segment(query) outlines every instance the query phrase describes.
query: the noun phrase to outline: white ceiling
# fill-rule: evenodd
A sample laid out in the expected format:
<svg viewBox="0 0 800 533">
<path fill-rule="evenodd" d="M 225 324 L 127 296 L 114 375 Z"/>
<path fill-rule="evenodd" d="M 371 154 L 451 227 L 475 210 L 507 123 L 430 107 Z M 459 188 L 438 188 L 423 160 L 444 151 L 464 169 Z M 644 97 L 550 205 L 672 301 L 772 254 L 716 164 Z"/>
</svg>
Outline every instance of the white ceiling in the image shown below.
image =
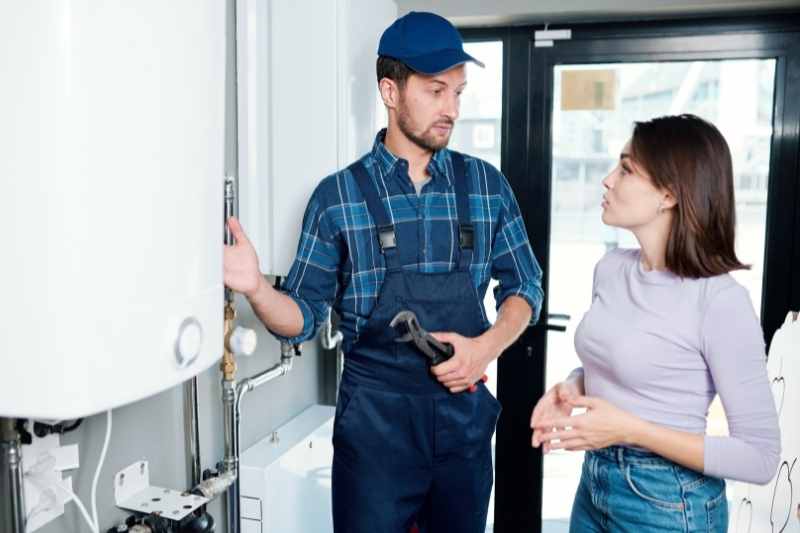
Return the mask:
<svg viewBox="0 0 800 533">
<path fill-rule="evenodd" d="M 726 15 L 750 13 L 754 14 L 790 10 L 800 10 L 800 0 L 602 0 L 413 0 L 396 0 L 401 15 L 413 10 L 420 11 L 432 11 L 444 16 L 459 26 L 480 26 L 574 21 L 575 22 L 624 19 L 674 18 L 683 16 Z"/>
</svg>

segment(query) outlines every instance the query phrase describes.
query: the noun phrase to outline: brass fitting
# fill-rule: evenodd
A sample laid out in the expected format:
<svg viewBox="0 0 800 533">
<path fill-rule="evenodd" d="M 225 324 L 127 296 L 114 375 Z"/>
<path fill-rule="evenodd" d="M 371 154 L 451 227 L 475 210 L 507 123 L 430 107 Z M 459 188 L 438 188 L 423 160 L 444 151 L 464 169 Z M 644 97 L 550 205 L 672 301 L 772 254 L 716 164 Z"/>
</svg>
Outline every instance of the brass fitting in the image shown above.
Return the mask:
<svg viewBox="0 0 800 533">
<path fill-rule="evenodd" d="M 236 316 L 236 312 L 232 304 L 229 302 L 225 304 L 224 315 L 224 346 L 223 357 L 220 365 L 220 369 L 223 374 L 224 381 L 233 381 L 237 368 L 234 356 L 229 346 L 229 339 L 233 329 L 233 323 Z"/>
</svg>

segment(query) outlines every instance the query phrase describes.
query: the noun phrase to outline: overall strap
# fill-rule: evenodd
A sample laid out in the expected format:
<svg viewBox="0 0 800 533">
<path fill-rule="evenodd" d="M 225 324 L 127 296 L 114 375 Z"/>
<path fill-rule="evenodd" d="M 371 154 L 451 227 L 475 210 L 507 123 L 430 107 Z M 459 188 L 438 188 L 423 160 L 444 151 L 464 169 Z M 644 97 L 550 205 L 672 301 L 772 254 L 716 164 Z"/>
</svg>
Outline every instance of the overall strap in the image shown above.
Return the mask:
<svg viewBox="0 0 800 533">
<path fill-rule="evenodd" d="M 457 152 L 450 151 L 454 173 L 454 184 L 458 217 L 459 235 L 459 247 L 460 251 L 458 268 L 461 270 L 468 270 L 472 261 L 474 242 L 474 227 L 471 222 L 469 206 L 469 200 L 468 179 L 466 173 L 466 167 L 463 155 Z"/>
<path fill-rule="evenodd" d="M 387 269 L 396 270 L 400 269 L 395 229 L 380 197 L 373 181 L 366 168 L 362 162 L 358 161 L 347 167 L 355 178 L 357 184 L 366 202 L 368 211 L 375 222 L 381 251 L 385 258 Z"/>
</svg>

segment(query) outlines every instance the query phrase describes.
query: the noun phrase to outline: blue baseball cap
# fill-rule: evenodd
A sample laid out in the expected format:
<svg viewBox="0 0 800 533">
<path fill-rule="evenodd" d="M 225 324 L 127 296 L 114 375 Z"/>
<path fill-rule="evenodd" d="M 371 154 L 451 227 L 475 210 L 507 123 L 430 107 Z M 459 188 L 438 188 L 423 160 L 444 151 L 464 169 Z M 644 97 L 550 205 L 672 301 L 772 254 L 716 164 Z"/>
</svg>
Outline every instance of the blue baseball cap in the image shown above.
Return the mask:
<svg viewBox="0 0 800 533">
<path fill-rule="evenodd" d="M 383 32 L 379 43 L 378 55 L 390 57 L 403 63 L 416 72 L 430 75 L 439 73 L 466 62 L 473 62 L 482 67 L 486 66 L 468 54 L 463 50 L 463 41 L 457 29 L 446 19 L 433 13 L 412 11 L 397 20 Z"/>
</svg>

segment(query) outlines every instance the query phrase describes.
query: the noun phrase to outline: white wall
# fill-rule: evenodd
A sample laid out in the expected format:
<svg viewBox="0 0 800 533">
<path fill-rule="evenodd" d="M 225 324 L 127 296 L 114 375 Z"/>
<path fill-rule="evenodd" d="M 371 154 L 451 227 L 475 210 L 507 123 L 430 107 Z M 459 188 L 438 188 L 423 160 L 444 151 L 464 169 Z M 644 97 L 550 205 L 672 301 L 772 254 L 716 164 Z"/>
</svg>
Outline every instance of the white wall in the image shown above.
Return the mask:
<svg viewBox="0 0 800 533">
<path fill-rule="evenodd" d="M 238 31 L 239 161 L 240 219 L 258 253 L 262 271 L 272 275 L 287 275 L 299 238 L 303 215 L 309 197 L 321 179 L 346 166 L 370 148 L 374 137 L 377 94 L 375 67 L 378 40 L 383 30 L 395 20 L 397 9 L 393 0 L 269 0 L 237 0 Z"/>
</svg>

